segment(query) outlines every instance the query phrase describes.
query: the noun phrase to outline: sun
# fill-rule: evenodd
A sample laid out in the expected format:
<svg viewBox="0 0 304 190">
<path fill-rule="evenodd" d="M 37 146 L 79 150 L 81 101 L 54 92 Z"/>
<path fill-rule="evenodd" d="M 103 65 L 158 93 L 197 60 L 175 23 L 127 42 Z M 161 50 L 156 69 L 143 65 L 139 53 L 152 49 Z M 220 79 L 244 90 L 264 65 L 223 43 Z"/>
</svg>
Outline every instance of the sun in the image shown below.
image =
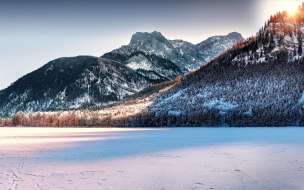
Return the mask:
<svg viewBox="0 0 304 190">
<path fill-rule="evenodd" d="M 297 1 L 293 0 L 295 1 L 289 0 L 291 1 L 281 1 L 279 2 L 281 7 L 285 9 L 288 13 L 291 16 L 295 15 L 298 11 L 298 6 L 299 6 L 301 1 Z"/>
<path fill-rule="evenodd" d="M 287 11 L 288 13 L 288 15 L 293 16 L 295 16 L 297 14 L 298 10 L 291 10 Z"/>
</svg>

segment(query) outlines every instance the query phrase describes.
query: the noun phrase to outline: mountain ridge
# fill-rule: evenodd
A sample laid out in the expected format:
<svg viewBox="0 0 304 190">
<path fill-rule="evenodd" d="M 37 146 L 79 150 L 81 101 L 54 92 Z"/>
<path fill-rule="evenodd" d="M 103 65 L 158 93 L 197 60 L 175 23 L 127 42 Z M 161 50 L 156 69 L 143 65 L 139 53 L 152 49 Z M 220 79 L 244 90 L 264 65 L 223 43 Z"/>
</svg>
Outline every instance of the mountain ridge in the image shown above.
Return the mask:
<svg viewBox="0 0 304 190">
<path fill-rule="evenodd" d="M 151 67 L 156 68 L 158 67 L 158 70 L 165 70 L 165 72 L 159 72 L 159 74 L 172 80 L 179 75 L 184 75 L 196 69 L 232 46 L 241 40 L 244 40 L 240 33 L 234 32 L 230 33 L 226 36 L 214 36 L 196 45 L 182 40 L 168 40 L 159 32 L 155 31 L 150 33 L 146 32 L 138 32 L 132 35 L 130 43 L 103 55 L 101 57 L 119 61 L 135 69 L 141 69 L 149 72 Z M 169 60 L 180 69 L 179 73 L 175 72 L 170 76 L 166 76 L 167 71 L 165 67 L 159 66 L 159 62 L 143 58 L 133 58 L 132 54 L 136 54 L 136 52 L 141 52 L 145 57 L 149 56 L 153 56 L 159 59 Z M 207 42 L 210 47 L 204 47 Z M 207 48 L 213 48 L 206 53 Z"/>
<path fill-rule="evenodd" d="M 66 57 L 59 58 L 51 61 L 34 71 L 22 77 L 13 83 L 7 88 L 0 91 L 0 115 L 3 117 L 10 117 L 19 111 L 35 112 L 36 111 L 55 111 L 60 110 L 83 109 L 90 107 L 101 107 L 120 100 L 136 93 L 152 84 L 173 80 L 180 75 L 185 75 L 189 69 L 180 66 L 183 65 L 182 60 L 190 60 L 189 64 L 191 65 L 195 62 L 195 69 L 205 63 L 201 61 L 196 62 L 193 56 L 199 56 L 195 45 L 184 41 L 173 41 L 167 40 L 160 32 L 156 32 L 147 33 L 138 32 L 133 34 L 129 45 L 122 46 L 120 49 L 113 50 L 111 55 L 115 54 L 114 58 L 105 56 L 101 57 L 88 56 Z M 177 43 L 181 43 L 182 48 L 178 49 L 174 47 Z"/>
<path fill-rule="evenodd" d="M 40 111 L 63 110 L 82 107 L 93 102 L 95 104 L 100 104 L 119 100 L 124 97 L 135 93 L 148 86 L 150 82 L 130 68 L 118 62 L 92 56 L 78 56 L 76 57 L 69 57 L 59 58 L 49 62 L 40 68 L 26 75 L 19 79 L 6 89 L 0 91 L 1 107 L 1 114 L 7 117 L 17 111 Z"/>
</svg>

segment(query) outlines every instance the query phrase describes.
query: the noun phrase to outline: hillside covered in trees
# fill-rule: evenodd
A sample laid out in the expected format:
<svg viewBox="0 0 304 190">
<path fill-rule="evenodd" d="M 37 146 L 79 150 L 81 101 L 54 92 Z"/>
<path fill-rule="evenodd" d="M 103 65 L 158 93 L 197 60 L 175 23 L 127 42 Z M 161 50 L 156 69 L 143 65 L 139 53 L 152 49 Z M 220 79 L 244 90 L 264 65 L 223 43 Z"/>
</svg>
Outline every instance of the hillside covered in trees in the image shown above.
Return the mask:
<svg viewBox="0 0 304 190">
<path fill-rule="evenodd" d="M 151 82 L 141 75 L 136 72 L 132 69 L 118 62 L 101 58 L 90 56 L 80 56 L 76 57 L 60 58 L 50 62 L 38 69 L 24 76 L 5 89 L 0 91 L 0 115 L 3 117 L 10 117 L 19 111 L 33 112 L 40 111 L 53 111 L 85 108 L 91 105 L 100 105 L 119 100 L 127 96 L 138 92 L 151 84 Z"/>
<path fill-rule="evenodd" d="M 287 12 L 278 13 L 270 18 L 255 36 L 239 43 L 205 65 L 183 77 L 179 77 L 174 81 L 152 86 L 142 91 L 140 95 L 124 100 L 113 106 L 97 110 L 82 110 L 66 112 L 18 113 L 11 119 L 1 119 L 2 125 L 24 125 L 45 126 L 45 122 L 52 126 L 78 126 L 135 127 L 192 126 L 304 126 L 304 77 L 303 40 L 304 8 L 302 4 L 295 16 L 289 16 Z"/>
</svg>

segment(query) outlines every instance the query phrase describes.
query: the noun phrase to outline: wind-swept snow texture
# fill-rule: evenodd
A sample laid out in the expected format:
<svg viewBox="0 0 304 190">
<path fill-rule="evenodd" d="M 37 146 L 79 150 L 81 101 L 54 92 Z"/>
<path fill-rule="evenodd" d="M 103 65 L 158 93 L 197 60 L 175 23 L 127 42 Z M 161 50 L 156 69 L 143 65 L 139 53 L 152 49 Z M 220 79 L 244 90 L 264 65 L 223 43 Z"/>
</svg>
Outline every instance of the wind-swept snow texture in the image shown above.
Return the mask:
<svg viewBox="0 0 304 190">
<path fill-rule="evenodd" d="M 0 189 L 75 189 L 79 190 L 96 189 L 218 189 L 244 189 L 248 190 L 265 189 L 286 189 L 293 190 L 304 189 L 304 153 L 303 128 L 199 128 L 149 129 L 95 129 L 71 128 L 67 129 L 41 128 L 0 128 L 0 153 L 1 157 L 0 168 Z"/>
</svg>

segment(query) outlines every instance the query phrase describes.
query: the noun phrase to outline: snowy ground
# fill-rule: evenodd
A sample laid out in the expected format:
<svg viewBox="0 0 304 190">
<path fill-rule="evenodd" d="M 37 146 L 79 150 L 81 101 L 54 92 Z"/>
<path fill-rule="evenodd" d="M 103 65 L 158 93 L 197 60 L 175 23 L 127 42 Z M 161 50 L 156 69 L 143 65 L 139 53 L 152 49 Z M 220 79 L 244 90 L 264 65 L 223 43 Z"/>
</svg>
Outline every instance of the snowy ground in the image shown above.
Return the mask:
<svg viewBox="0 0 304 190">
<path fill-rule="evenodd" d="M 184 128 L 162 129 L 65 129 L 43 128 L 0 128 L 0 189 L 39 189 L 87 189 L 236 189 L 304 189 L 304 128 Z"/>
</svg>

